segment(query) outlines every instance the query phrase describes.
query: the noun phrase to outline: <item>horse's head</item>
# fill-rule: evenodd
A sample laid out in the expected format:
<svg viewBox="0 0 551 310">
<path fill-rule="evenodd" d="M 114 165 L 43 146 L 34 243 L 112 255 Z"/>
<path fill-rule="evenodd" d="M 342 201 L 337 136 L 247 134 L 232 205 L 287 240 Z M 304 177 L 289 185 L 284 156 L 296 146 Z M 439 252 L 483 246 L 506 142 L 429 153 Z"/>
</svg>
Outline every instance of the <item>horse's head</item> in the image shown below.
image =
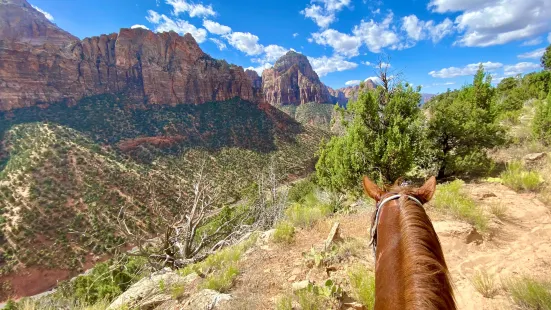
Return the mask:
<svg viewBox="0 0 551 310">
<path fill-rule="evenodd" d="M 373 247 L 375 258 L 376 290 L 375 309 L 456 309 L 451 282 L 441 246 L 433 226 L 422 205 L 431 200 L 436 190 L 436 177 L 431 177 L 419 188 L 403 185 L 400 180 L 390 187 L 382 189 L 368 178 L 364 177 L 363 186 L 367 195 L 376 201 L 376 210 L 373 216 L 371 232 L 371 243 Z"/>
<path fill-rule="evenodd" d="M 404 194 L 409 195 L 414 197 L 418 200 L 423 204 L 429 202 L 432 198 L 435 192 L 436 188 L 436 179 L 434 176 L 428 179 L 424 184 L 424 185 L 418 188 L 414 188 L 407 186 L 401 186 L 402 179 L 398 179 L 393 186 L 388 187 L 388 189 L 382 189 L 376 184 L 372 181 L 366 176 L 363 180 L 363 186 L 366 193 L 369 197 L 375 200 L 377 204 L 390 195 L 397 194 Z"/>
<path fill-rule="evenodd" d="M 384 207 L 388 208 L 393 205 L 402 197 L 415 203 L 420 207 L 432 199 L 436 188 L 436 178 L 432 177 L 426 181 L 424 185 L 418 188 L 404 185 L 402 179 L 400 178 L 392 185 L 382 189 L 366 176 L 363 180 L 363 187 L 368 196 L 375 200 L 376 204 L 376 210 L 373 214 L 371 226 L 371 240 L 370 244 L 373 246 L 374 254 L 376 256 L 377 240 L 377 232 L 381 215 Z M 393 208 L 392 206 L 390 211 L 386 211 L 386 214 L 390 213 L 394 213 L 395 215 L 400 212 L 400 208 Z"/>
</svg>

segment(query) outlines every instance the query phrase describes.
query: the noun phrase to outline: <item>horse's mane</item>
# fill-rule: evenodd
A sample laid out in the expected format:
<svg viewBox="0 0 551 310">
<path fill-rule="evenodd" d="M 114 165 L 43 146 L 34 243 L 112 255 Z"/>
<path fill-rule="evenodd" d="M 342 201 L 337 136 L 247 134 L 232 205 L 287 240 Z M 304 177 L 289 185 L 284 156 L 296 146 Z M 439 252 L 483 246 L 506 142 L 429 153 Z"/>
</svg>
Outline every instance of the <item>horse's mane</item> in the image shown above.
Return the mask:
<svg viewBox="0 0 551 310">
<path fill-rule="evenodd" d="M 400 221 L 401 233 L 400 244 L 403 267 L 405 294 L 405 303 L 409 309 L 456 309 L 452 283 L 441 246 L 438 237 L 430 220 L 424 209 L 403 195 L 398 202 L 400 206 Z M 413 195 L 412 189 L 403 187 L 397 192 L 407 195 Z"/>
</svg>

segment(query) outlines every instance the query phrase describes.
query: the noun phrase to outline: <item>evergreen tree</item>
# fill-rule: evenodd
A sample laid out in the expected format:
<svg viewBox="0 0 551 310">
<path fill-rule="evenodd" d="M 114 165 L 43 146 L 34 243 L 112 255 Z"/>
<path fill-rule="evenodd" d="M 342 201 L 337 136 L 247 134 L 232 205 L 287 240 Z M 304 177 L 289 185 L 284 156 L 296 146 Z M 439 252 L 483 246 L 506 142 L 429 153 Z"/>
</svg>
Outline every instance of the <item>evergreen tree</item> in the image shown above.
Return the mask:
<svg viewBox="0 0 551 310">
<path fill-rule="evenodd" d="M 436 152 L 434 160 L 437 165 L 439 179 L 440 178 L 456 174 L 466 174 L 487 171 L 489 167 L 489 160 L 486 153 L 488 149 L 504 143 L 504 131 L 497 121 L 498 114 L 494 98 L 495 89 L 491 86 L 491 76 L 485 73 L 481 65 L 474 78 L 473 85 L 466 86 L 456 92 L 450 92 L 431 102 L 429 109 L 428 136 L 434 143 Z"/>
<path fill-rule="evenodd" d="M 345 132 L 344 136 L 334 137 L 326 144 L 321 147 L 318 162 L 316 166 L 318 181 L 321 185 L 334 190 L 359 190 L 361 178 L 366 175 L 380 182 L 390 182 L 403 175 L 412 168 L 421 136 L 420 125 L 422 116 L 418 106 L 421 100 L 420 87 L 415 90 L 408 84 L 391 86 L 384 73 L 382 85 L 375 90 L 361 92 L 356 101 L 351 102 L 344 113 L 348 121 L 344 122 Z"/>
<path fill-rule="evenodd" d="M 536 138 L 546 145 L 551 145 L 551 91 L 546 100 L 538 104 L 535 115 L 533 121 L 533 132 Z"/>
<path fill-rule="evenodd" d="M 541 59 L 541 61 L 542 67 L 546 70 L 551 70 L 551 45 L 549 45 L 546 49 Z"/>
</svg>

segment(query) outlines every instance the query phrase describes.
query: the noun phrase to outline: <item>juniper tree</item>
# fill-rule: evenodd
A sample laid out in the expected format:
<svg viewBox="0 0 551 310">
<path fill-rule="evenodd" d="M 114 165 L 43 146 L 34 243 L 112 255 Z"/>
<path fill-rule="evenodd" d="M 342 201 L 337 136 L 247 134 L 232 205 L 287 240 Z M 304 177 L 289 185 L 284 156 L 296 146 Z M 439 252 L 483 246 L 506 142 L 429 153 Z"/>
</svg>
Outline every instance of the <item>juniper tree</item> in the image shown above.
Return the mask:
<svg viewBox="0 0 551 310">
<path fill-rule="evenodd" d="M 380 182 L 391 182 L 408 172 L 412 168 L 421 137 L 420 125 L 422 116 L 419 107 L 421 99 L 420 88 L 415 89 L 410 85 L 401 83 L 394 77 L 388 74 L 387 69 L 381 65 L 379 75 L 382 82 L 375 90 L 363 90 L 355 101 L 351 102 L 343 112 L 345 132 L 342 136 L 334 137 L 327 143 L 322 146 L 319 152 L 319 159 L 316 166 L 318 181 L 321 185 L 329 188 L 334 191 L 355 190 L 359 188 L 361 178 L 366 175 Z"/>
<path fill-rule="evenodd" d="M 481 65 L 472 84 L 468 85 L 457 91 L 445 93 L 431 102 L 428 107 L 429 114 L 428 129 L 428 136 L 434 144 L 435 152 L 433 159 L 437 166 L 439 178 L 453 175 L 477 173 L 487 171 L 489 167 L 489 160 L 486 153 L 489 149 L 504 143 L 504 130 L 497 121 L 498 114 L 494 98 L 495 90 L 491 84 L 491 76 L 485 73 Z"/>
</svg>

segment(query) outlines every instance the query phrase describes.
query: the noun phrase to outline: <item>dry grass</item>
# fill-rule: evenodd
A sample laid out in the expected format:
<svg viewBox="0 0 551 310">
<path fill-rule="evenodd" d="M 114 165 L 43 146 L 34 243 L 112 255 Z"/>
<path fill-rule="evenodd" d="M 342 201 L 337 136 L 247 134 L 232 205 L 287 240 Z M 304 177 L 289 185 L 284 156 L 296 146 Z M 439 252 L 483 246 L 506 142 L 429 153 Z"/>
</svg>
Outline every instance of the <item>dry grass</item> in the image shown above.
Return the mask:
<svg viewBox="0 0 551 310">
<path fill-rule="evenodd" d="M 520 278 L 512 278 L 505 281 L 503 285 L 507 292 L 509 292 L 516 305 L 523 309 L 551 310 L 551 283 L 547 281 L 542 281 L 529 277 L 522 277 Z"/>
<path fill-rule="evenodd" d="M 477 271 L 470 280 L 476 290 L 486 298 L 493 298 L 499 291 L 498 287 L 495 282 L 493 277 L 492 277 L 485 271 Z"/>
<path fill-rule="evenodd" d="M 460 180 L 457 180 L 449 183 L 438 185 L 436 193 L 431 203 L 437 210 L 442 211 L 467 222 L 475 226 L 480 231 L 486 231 L 488 224 L 488 219 L 484 214 L 481 209 L 463 190 L 464 182 Z"/>
<path fill-rule="evenodd" d="M 501 174 L 501 178 L 504 184 L 505 185 L 517 191 L 535 191 L 539 189 L 543 183 L 543 179 L 539 172 L 532 170 L 528 170 L 524 168 L 522 162 L 518 161 L 514 161 L 507 165 L 507 170 Z"/>
<path fill-rule="evenodd" d="M 495 203 L 490 206 L 490 213 L 494 215 L 497 218 L 501 220 L 505 220 L 507 217 L 507 212 L 508 210 L 506 206 L 500 203 Z"/>
</svg>

